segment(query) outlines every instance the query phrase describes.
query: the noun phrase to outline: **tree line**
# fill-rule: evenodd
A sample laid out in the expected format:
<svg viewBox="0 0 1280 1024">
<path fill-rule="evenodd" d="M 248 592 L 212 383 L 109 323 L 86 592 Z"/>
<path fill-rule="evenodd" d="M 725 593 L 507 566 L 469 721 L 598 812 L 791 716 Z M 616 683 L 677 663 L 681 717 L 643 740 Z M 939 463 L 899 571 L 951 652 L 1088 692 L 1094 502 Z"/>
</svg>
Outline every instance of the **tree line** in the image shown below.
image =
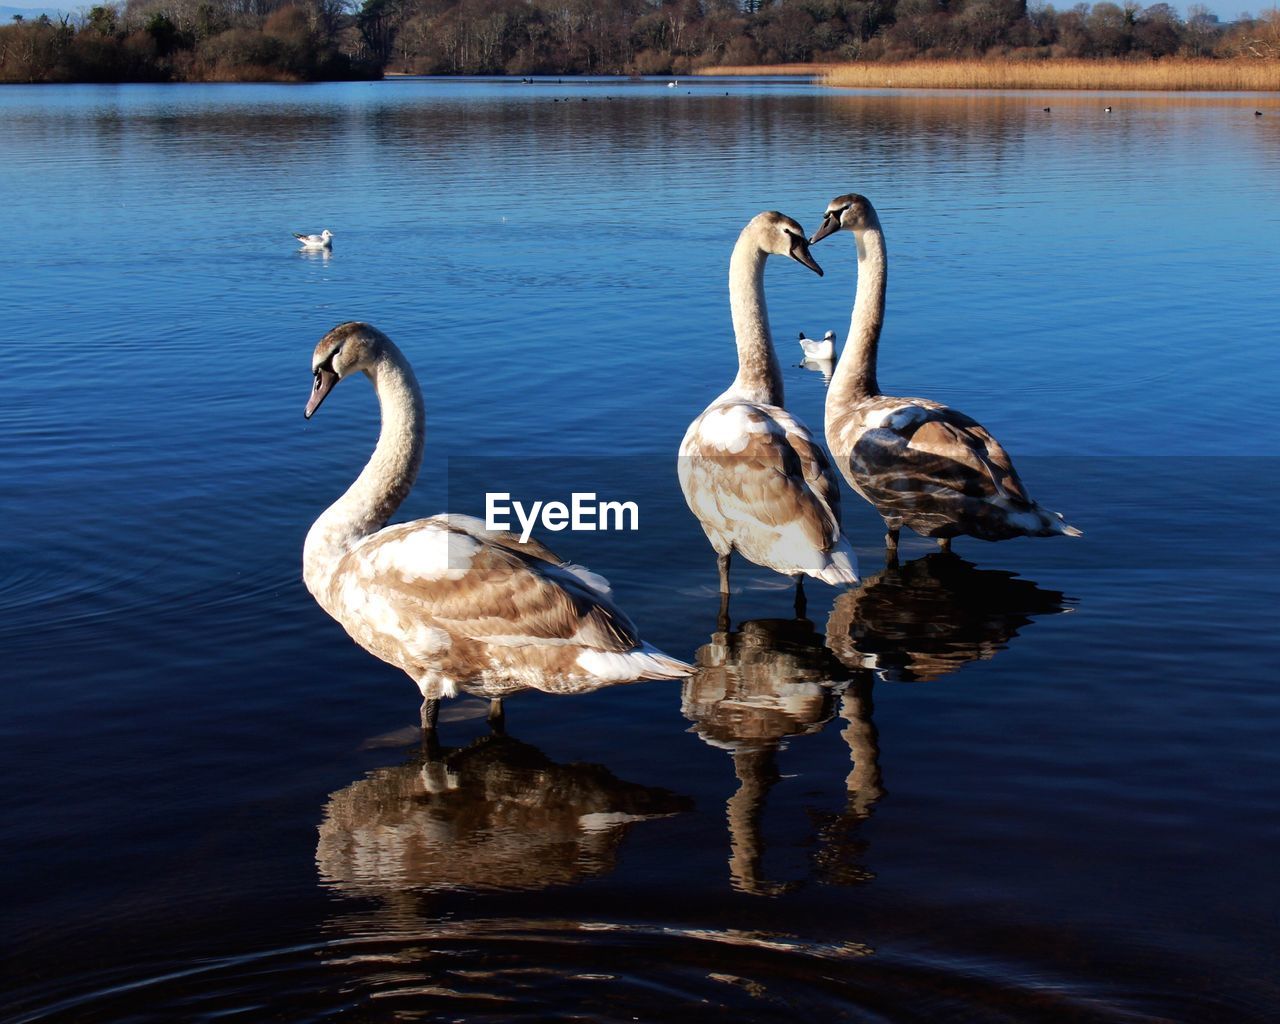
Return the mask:
<svg viewBox="0 0 1280 1024">
<path fill-rule="evenodd" d="M 1280 9 L 1222 26 L 1204 6 L 1192 5 L 1185 20 L 1168 3 L 1100 2 L 1062 8 L 1019 0 L 364 0 L 356 7 L 348 0 L 126 0 L 92 7 L 78 18 L 20 20 L 0 28 L 0 81 L 318 80 L 379 77 L 385 70 L 423 74 L 684 74 L 706 68 L 763 64 L 965 58 L 1028 60 L 1050 57 L 1151 59 L 1178 56 L 1280 60 Z"/>
</svg>

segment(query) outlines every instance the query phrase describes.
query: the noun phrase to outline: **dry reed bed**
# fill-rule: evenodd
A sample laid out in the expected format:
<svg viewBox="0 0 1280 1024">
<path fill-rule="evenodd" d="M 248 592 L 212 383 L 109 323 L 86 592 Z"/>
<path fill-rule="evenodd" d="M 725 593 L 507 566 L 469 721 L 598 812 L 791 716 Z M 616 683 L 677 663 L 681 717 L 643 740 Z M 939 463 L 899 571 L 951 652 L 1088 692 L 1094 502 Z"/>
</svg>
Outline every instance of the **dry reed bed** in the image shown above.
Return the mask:
<svg viewBox="0 0 1280 1024">
<path fill-rule="evenodd" d="M 738 67 L 710 67 L 699 70 L 699 74 L 740 76 L 813 75 L 829 86 L 860 88 L 1163 91 L 1280 91 L 1280 61 L 1211 59 L 1188 59 L 1149 61 L 1046 59 L 1033 61 L 968 60 L 891 63 L 815 64 L 787 64 Z"/>
<path fill-rule="evenodd" d="M 1280 91 L 1280 62 L 1253 60 L 1104 61 L 1059 59 L 1028 62 L 954 61 L 843 65 L 823 72 L 822 83 L 831 86 L 869 88 L 1101 90 L 1124 91 Z"/>
</svg>

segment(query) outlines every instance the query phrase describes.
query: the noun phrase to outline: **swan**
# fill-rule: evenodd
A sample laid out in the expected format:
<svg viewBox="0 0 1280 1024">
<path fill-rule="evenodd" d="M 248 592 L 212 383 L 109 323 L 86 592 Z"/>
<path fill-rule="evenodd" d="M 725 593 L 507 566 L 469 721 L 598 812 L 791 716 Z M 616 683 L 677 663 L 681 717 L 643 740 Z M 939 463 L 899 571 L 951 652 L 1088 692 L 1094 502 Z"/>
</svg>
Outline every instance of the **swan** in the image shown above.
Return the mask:
<svg viewBox="0 0 1280 1024">
<path fill-rule="evenodd" d="M 332 232 L 326 228 L 319 234 L 303 234 L 294 232 L 294 236 L 304 249 L 332 249 Z"/>
<path fill-rule="evenodd" d="M 991 541 L 1021 536 L 1081 536 L 1081 531 L 1065 523 L 1062 516 L 1039 507 L 1028 495 L 1005 450 L 978 422 L 934 400 L 884 396 L 876 380 L 877 347 L 884 317 L 887 259 L 883 233 L 874 207 L 864 196 L 853 193 L 831 200 L 811 245 L 842 229 L 853 232 L 858 254 L 857 286 L 849 333 L 828 392 L 825 407 L 825 436 L 838 467 L 855 490 L 875 507 L 886 522 L 888 551 L 897 551 L 899 530 L 905 524 L 923 536 L 936 538 L 947 551 L 952 537 L 963 534 Z"/>
<path fill-rule="evenodd" d="M 641 641 L 631 620 L 614 604 L 607 581 L 584 568 L 563 562 L 537 541 L 521 542 L 512 534 L 487 530 L 479 519 L 448 514 L 387 526 L 387 521 L 411 490 L 421 464 L 424 442 L 424 404 L 415 376 L 404 355 L 387 336 L 367 323 L 349 322 L 333 328 L 316 345 L 312 362 L 314 383 L 304 414 L 309 420 L 338 381 L 361 372 L 371 380 L 381 406 L 382 430 L 372 457 L 350 488 L 317 519 L 305 537 L 302 574 L 309 592 L 361 647 L 413 677 L 423 695 L 423 728 L 431 731 L 439 699 L 463 690 L 492 698 L 496 717 L 502 695 L 528 688 L 551 692 L 582 692 L 617 683 L 685 676 L 692 668 Z"/>
<path fill-rule="evenodd" d="M 735 550 L 753 562 L 797 579 L 797 604 L 803 602 L 802 576 L 809 575 L 832 585 L 857 583 L 856 556 L 840 525 L 839 484 L 827 458 L 805 425 L 783 408 L 783 383 L 769 328 L 763 288 L 764 267 L 769 255 L 786 255 L 821 275 L 799 223 L 777 212 L 763 212 L 752 219 L 740 233 L 730 261 L 729 288 L 739 367 L 734 382 L 691 423 L 679 448 L 678 473 L 685 500 L 701 524 L 717 556 L 721 594 L 728 597 L 730 557 Z"/>
<path fill-rule="evenodd" d="M 833 359 L 835 355 L 835 334 L 834 330 L 828 330 L 821 340 L 810 339 L 805 336 L 803 332 L 799 332 L 799 343 L 806 359 L 823 360 Z"/>
</svg>

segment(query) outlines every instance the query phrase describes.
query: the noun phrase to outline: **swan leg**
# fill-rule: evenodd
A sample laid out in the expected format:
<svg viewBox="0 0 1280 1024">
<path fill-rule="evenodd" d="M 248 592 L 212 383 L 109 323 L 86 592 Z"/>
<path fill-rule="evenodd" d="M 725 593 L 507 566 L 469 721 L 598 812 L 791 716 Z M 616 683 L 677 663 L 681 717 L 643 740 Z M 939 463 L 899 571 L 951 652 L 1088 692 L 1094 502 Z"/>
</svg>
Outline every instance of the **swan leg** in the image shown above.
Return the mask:
<svg viewBox="0 0 1280 1024">
<path fill-rule="evenodd" d="M 505 733 L 505 714 L 502 698 L 491 699 L 487 718 L 491 731 L 500 734 Z"/>
<path fill-rule="evenodd" d="M 941 552 L 946 553 L 951 553 L 951 538 L 947 537 L 938 538 L 938 544 Z"/>
<path fill-rule="evenodd" d="M 795 600 L 794 604 L 795 614 L 797 618 L 805 618 L 807 603 L 803 586 L 803 576 L 796 576 Z"/>
<path fill-rule="evenodd" d="M 435 732 L 439 709 L 439 700 L 428 698 L 423 701 L 420 711 L 420 717 L 421 729 L 424 734 L 431 734 Z"/>
<path fill-rule="evenodd" d="M 720 595 L 720 604 L 717 619 L 717 632 L 727 632 L 730 626 L 729 611 L 729 607 L 730 595 L 723 590 Z"/>
<path fill-rule="evenodd" d="M 900 527 L 887 525 L 886 544 L 886 550 L 896 557 L 898 551 Z"/>
<path fill-rule="evenodd" d="M 719 573 L 719 581 L 720 593 L 726 595 L 729 593 L 729 575 L 731 552 L 727 552 L 718 556 L 717 561 Z"/>
</svg>

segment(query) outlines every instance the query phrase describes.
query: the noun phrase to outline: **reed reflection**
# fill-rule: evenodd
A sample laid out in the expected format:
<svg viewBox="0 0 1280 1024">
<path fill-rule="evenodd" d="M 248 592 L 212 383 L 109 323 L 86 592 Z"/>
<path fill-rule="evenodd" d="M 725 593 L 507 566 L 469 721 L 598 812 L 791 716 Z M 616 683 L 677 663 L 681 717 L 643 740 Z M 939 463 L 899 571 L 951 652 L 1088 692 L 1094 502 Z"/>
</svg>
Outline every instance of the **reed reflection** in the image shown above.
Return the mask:
<svg viewBox="0 0 1280 1024">
<path fill-rule="evenodd" d="M 730 843 L 729 872 L 735 890 L 773 896 L 796 885 L 767 879 L 763 870 L 765 847 L 760 828 L 768 794 L 781 777 L 776 758 L 785 738 L 815 734 L 838 715 L 848 723 L 842 735 L 849 744 L 854 767 L 846 780 L 850 801 L 864 817 L 881 793 L 875 730 L 869 719 L 871 703 L 857 675 L 864 676 L 869 685 L 869 673 L 851 673 L 828 649 L 825 638 L 808 618 L 747 620 L 734 632 L 722 613 L 717 630 L 695 656 L 696 671 L 682 686 L 682 712 L 705 743 L 730 751 L 739 785 L 726 804 Z"/>
<path fill-rule="evenodd" d="M 1045 589 L 1008 571 L 981 569 L 952 553 L 936 552 L 900 565 L 894 559 L 881 573 L 865 578 L 861 586 L 838 596 L 828 621 L 827 636 L 832 653 L 848 668 L 873 670 L 879 678 L 891 681 L 930 681 L 953 672 L 971 661 L 991 659 L 1038 616 L 1070 611 L 1068 599 L 1059 591 Z"/>
<path fill-rule="evenodd" d="M 617 852 L 633 822 L 689 811 L 692 800 L 667 790 L 624 782 L 600 765 L 555 763 L 534 746 L 495 732 L 463 747 L 445 748 L 430 744 L 405 764 L 377 770 L 330 796 L 320 825 L 316 861 L 322 880 L 345 895 L 393 897 L 407 891 L 510 889 L 534 890 L 606 874 L 613 869 Z"/>
</svg>

